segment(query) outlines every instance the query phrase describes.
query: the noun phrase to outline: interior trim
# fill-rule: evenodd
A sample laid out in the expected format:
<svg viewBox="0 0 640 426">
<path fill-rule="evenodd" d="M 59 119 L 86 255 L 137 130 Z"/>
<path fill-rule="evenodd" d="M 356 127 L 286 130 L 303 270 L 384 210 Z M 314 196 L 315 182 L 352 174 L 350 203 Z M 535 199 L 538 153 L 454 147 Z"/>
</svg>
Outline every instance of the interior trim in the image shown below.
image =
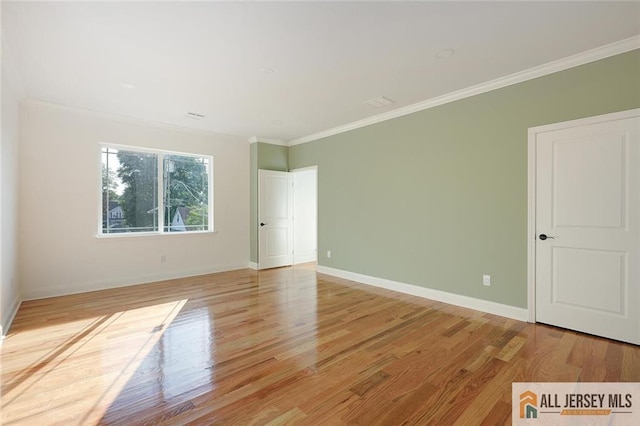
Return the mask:
<svg viewBox="0 0 640 426">
<path fill-rule="evenodd" d="M 640 48 L 640 36 L 636 36 L 587 51 L 545 64 L 472 86 L 440 96 L 423 101 L 364 119 L 306 136 L 291 140 L 288 145 L 292 146 L 309 142 L 399 117 L 491 91 L 540 77 L 610 57 Z"/>
<path fill-rule="evenodd" d="M 502 304 L 495 302 L 479 299 L 418 286 L 394 281 L 322 266 L 317 266 L 317 272 L 324 274 L 386 289 L 416 296 L 474 310 L 488 313 L 521 321 L 528 321 L 528 313 L 527 309 Z"/>
</svg>

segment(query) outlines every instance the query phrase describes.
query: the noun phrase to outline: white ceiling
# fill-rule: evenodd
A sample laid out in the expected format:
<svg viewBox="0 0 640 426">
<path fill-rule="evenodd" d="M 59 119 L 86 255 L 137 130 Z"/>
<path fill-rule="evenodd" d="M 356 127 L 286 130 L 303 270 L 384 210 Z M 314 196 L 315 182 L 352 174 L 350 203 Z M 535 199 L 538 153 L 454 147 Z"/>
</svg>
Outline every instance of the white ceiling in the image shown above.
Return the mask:
<svg viewBox="0 0 640 426">
<path fill-rule="evenodd" d="M 235 2 L 229 3 L 187 2 L 100 3 L 90 2 L 2 3 L 2 31 L 28 98 L 63 105 L 248 138 L 252 136 L 287 141 L 370 117 L 640 34 L 640 2 L 391 2 Z M 379 110 L 363 103 L 382 95 L 397 101 Z M 455 55 L 445 60 L 434 57 L 442 49 L 455 49 Z M 184 116 L 188 111 L 206 115 L 198 121 Z M 123 88 L 122 81 L 135 83 L 136 89 Z"/>
</svg>

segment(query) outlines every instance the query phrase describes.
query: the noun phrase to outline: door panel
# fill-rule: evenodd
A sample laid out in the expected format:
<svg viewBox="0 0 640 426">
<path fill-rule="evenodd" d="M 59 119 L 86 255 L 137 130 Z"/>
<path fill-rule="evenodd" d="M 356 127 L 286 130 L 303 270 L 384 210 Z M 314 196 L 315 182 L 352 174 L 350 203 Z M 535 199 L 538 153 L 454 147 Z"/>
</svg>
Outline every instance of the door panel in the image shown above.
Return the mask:
<svg viewBox="0 0 640 426">
<path fill-rule="evenodd" d="M 281 256 L 287 256 L 290 249 L 287 244 L 289 239 L 289 230 L 285 227 L 273 229 L 265 228 L 264 233 L 264 240 L 266 244 L 266 257 Z"/>
<path fill-rule="evenodd" d="M 288 217 L 288 196 L 289 192 L 288 187 L 289 181 L 288 176 L 278 176 L 266 175 L 263 190 L 266 196 L 263 200 L 265 209 L 264 213 L 267 217 L 286 220 Z"/>
<path fill-rule="evenodd" d="M 554 268 L 552 280 L 552 303 L 562 304 L 624 315 L 623 295 L 626 282 L 624 272 L 627 267 L 625 253 L 611 251 L 553 247 L 553 262 Z M 605 286 L 599 284 L 605 282 L 609 284 Z"/>
<path fill-rule="evenodd" d="M 624 341 L 640 344 L 640 173 L 640 117 L 633 117 L 538 133 L 536 137 L 536 317 L 537 321 Z M 548 235 L 547 239 L 540 239 L 541 234 Z"/>
<path fill-rule="evenodd" d="M 624 164 L 626 153 L 626 138 L 617 134 L 564 141 L 557 141 L 553 144 L 554 150 L 553 179 L 552 183 L 554 192 L 552 208 L 555 226 L 604 227 L 615 228 L 624 227 L 624 191 L 626 176 Z"/>
<path fill-rule="evenodd" d="M 259 241 L 259 269 L 286 266 L 293 264 L 293 200 L 292 187 L 293 179 L 292 174 L 285 172 L 259 170 L 258 199 L 258 207 L 259 229 L 258 235 Z"/>
</svg>

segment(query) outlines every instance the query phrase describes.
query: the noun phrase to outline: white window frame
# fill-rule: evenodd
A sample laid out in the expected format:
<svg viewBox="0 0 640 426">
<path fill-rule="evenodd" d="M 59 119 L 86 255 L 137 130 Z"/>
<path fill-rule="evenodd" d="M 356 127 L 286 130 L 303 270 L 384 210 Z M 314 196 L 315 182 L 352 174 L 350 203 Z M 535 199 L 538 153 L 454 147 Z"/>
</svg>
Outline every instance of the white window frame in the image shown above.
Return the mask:
<svg viewBox="0 0 640 426">
<path fill-rule="evenodd" d="M 98 238 L 121 238 L 178 235 L 187 236 L 201 234 L 211 234 L 215 233 L 214 224 L 214 181 L 213 177 L 214 173 L 214 158 L 212 155 L 183 152 L 109 143 L 99 143 L 98 156 L 98 192 L 100 195 L 98 198 Z M 158 179 L 158 191 L 157 195 L 159 202 L 158 207 L 158 231 L 110 233 L 103 233 L 102 179 L 102 152 L 104 148 L 119 150 L 154 154 L 159 156 L 157 173 Z M 208 229 L 196 231 L 170 232 L 164 231 L 164 157 L 167 155 L 175 155 L 198 158 L 205 158 L 209 160 L 208 181 Z"/>
</svg>

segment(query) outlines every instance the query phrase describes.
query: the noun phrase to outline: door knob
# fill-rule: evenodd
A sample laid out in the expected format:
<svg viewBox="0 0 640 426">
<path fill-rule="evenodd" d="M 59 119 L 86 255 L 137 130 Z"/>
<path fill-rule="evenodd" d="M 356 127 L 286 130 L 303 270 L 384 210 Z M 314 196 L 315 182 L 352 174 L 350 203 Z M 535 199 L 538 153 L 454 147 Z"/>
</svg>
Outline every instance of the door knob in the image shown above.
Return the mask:
<svg viewBox="0 0 640 426">
<path fill-rule="evenodd" d="M 266 223 L 261 222 L 260 225 L 262 227 L 268 224 Z"/>
<path fill-rule="evenodd" d="M 545 234 L 540 234 L 539 237 L 539 239 L 543 241 L 547 239 L 555 239 L 555 237 L 549 236 L 548 236 Z"/>
</svg>

